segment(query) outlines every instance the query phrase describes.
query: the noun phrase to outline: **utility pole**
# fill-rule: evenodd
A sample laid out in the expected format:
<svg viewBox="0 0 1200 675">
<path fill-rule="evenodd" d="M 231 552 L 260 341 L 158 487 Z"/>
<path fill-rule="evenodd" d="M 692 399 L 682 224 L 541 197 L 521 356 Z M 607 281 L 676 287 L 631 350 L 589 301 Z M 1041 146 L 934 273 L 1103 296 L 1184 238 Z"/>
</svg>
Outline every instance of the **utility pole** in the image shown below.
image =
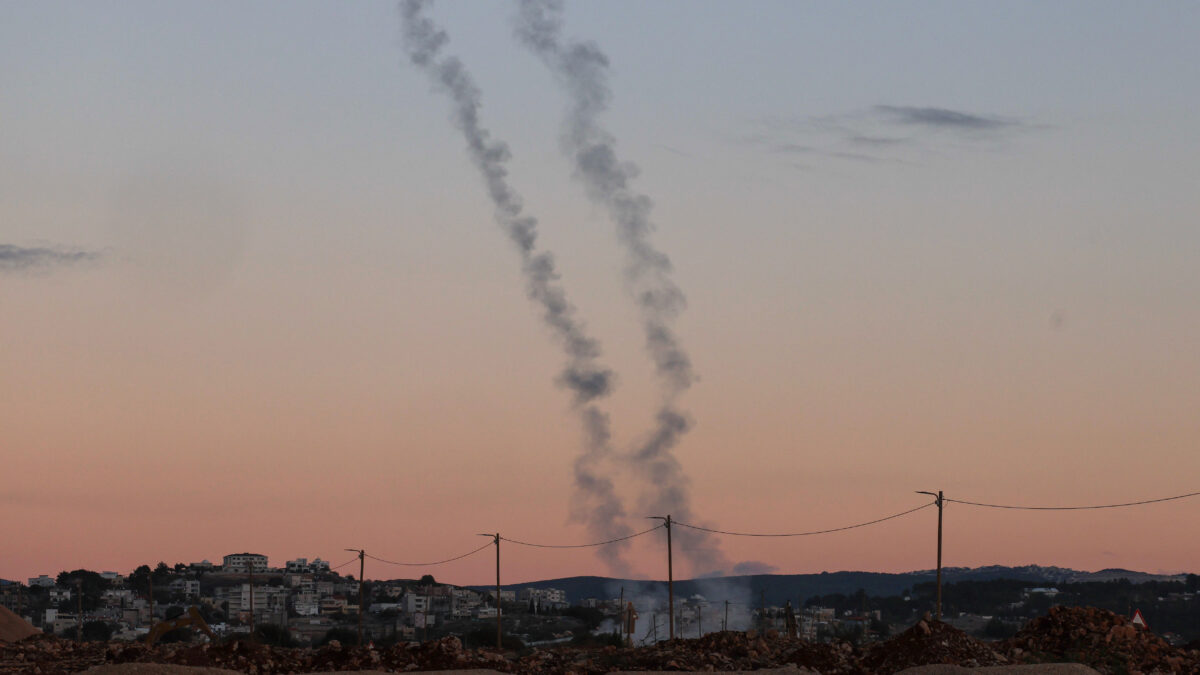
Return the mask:
<svg viewBox="0 0 1200 675">
<path fill-rule="evenodd" d="M 664 517 L 656 516 L 647 518 L 652 519 L 659 519 L 664 521 L 667 537 L 668 561 L 668 582 L 669 604 L 668 619 L 669 617 L 669 639 L 674 640 L 674 628 L 675 624 L 674 607 L 673 582 L 673 568 L 671 534 L 671 515 L 669 514 Z"/>
<path fill-rule="evenodd" d="M 493 534 L 478 534 L 481 536 L 492 537 L 495 546 L 496 554 L 496 609 L 497 613 L 496 636 L 496 647 L 498 651 L 502 651 L 502 626 L 501 603 L 500 595 L 501 591 L 500 562 L 500 545 L 501 537 L 498 532 Z"/>
<path fill-rule="evenodd" d="M 728 623 L 729 601 L 725 599 L 724 603 L 725 607 L 723 625 L 722 631 L 728 631 Z"/>
<path fill-rule="evenodd" d="M 698 638 L 703 636 L 702 627 L 702 606 L 697 605 L 698 632 Z"/>
<path fill-rule="evenodd" d="M 78 611 L 77 641 L 82 642 L 83 612 L 83 594 L 82 590 L 83 584 L 83 580 L 81 576 L 77 581 L 78 591 L 77 605 Z"/>
<path fill-rule="evenodd" d="M 765 629 L 767 625 L 766 621 L 765 606 L 765 589 L 760 589 L 760 622 L 762 629 L 766 630 Z"/>
<path fill-rule="evenodd" d="M 943 521 L 943 512 L 944 500 L 943 493 L 940 489 L 936 494 L 932 492 L 924 491 L 917 491 L 917 493 L 930 495 L 936 498 L 935 504 L 937 505 L 938 511 L 937 550 L 936 597 L 936 619 L 940 622 L 942 619 L 942 543 Z"/>
<path fill-rule="evenodd" d="M 624 597 L 624 587 L 621 585 L 620 596 L 618 607 L 622 617 L 622 622 L 620 631 L 623 635 L 628 633 L 628 613 L 625 606 Z"/>
<path fill-rule="evenodd" d="M 250 613 L 249 617 L 250 637 L 251 642 L 255 642 L 255 628 L 254 624 L 255 612 L 254 594 L 253 573 L 253 560 L 248 561 L 248 576 Z"/>
<path fill-rule="evenodd" d="M 363 643 L 363 613 L 364 591 L 364 581 L 363 577 L 365 565 L 365 550 L 361 549 L 353 549 L 347 548 L 346 551 L 358 553 L 358 557 L 360 561 L 359 590 L 358 615 L 357 638 L 357 643 L 360 647 Z"/>
<path fill-rule="evenodd" d="M 148 577 L 149 613 L 150 615 L 149 620 L 152 627 L 154 623 L 154 600 L 153 589 L 152 572 Z"/>
</svg>

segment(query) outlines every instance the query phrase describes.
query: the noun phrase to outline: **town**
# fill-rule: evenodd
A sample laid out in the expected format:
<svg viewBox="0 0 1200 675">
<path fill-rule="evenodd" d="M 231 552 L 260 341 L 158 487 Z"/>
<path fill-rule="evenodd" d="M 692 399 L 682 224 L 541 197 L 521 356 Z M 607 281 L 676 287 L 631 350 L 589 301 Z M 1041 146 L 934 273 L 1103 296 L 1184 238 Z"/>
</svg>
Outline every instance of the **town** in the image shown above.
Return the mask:
<svg viewBox="0 0 1200 675">
<path fill-rule="evenodd" d="M 324 560 L 299 558 L 271 567 L 267 556 L 248 552 L 225 555 L 220 564 L 208 562 L 144 565 L 125 575 L 109 571 L 78 570 L 29 578 L 27 584 L 0 581 L 0 603 L 46 633 L 77 640 L 145 640 L 156 626 L 196 612 L 215 639 L 246 637 L 277 646 L 320 646 L 333 642 L 389 645 L 456 637 L 472 648 L 494 645 L 500 622 L 506 647 L 564 644 L 648 645 L 675 637 L 695 637 L 723 630 L 771 629 L 813 641 L 848 640 L 866 642 L 883 639 L 917 619 L 929 608 L 934 592 L 932 583 L 919 581 L 898 593 L 824 593 L 768 604 L 766 591 L 750 593 L 747 578 L 676 583 L 674 622 L 670 619 L 665 585 L 655 582 L 565 583 L 571 590 L 527 584 L 501 590 L 445 584 L 428 574 L 418 579 L 362 580 L 339 571 Z M 1180 579 L 1130 583 L 1127 579 L 1062 583 L 1054 586 L 1003 578 L 961 581 L 945 586 L 946 622 L 981 638 L 996 639 L 1011 636 L 1021 624 L 1059 604 L 1099 606 L 1124 614 L 1135 606 L 1148 615 L 1167 640 L 1179 644 L 1200 635 L 1195 613 L 1200 577 L 1189 575 Z M 154 638 L 166 642 L 196 640 L 197 632 L 180 626 Z"/>
<path fill-rule="evenodd" d="M 220 564 L 209 562 L 144 565 L 127 575 L 79 570 L 30 578 L 27 585 L 0 581 L 0 603 L 47 633 L 82 640 L 136 640 L 145 638 L 156 624 L 183 616 L 193 606 L 218 638 L 250 636 L 281 646 L 319 646 L 334 640 L 356 643 L 361 619 L 362 639 L 383 644 L 456 636 L 479 646 L 494 643 L 498 610 L 502 616 L 506 643 L 535 646 L 570 642 L 585 643 L 608 640 L 615 644 L 650 644 L 669 638 L 668 603 L 665 595 L 578 598 L 572 605 L 563 589 L 529 587 L 513 590 L 488 591 L 437 583 L 430 574 L 416 580 L 363 581 L 338 573 L 326 560 L 299 558 L 273 568 L 264 554 L 244 553 L 226 555 Z M 871 629 L 877 637 L 888 633 L 878 609 L 861 613 L 829 607 L 751 606 L 726 600 L 711 603 L 700 594 L 677 598 L 674 630 L 681 636 L 696 636 L 720 630 L 770 625 L 815 640 Z M 180 629 L 163 637 L 164 641 L 189 640 L 192 634 Z"/>
</svg>

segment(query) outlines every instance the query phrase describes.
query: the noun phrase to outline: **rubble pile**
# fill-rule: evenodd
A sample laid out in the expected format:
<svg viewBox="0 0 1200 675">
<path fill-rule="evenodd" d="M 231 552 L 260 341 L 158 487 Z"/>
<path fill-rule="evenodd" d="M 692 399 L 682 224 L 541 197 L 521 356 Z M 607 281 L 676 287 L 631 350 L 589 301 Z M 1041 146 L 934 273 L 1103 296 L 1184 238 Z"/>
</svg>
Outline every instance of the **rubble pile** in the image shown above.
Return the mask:
<svg viewBox="0 0 1200 675">
<path fill-rule="evenodd" d="M 946 623 L 929 619 L 923 619 L 912 627 L 888 641 L 873 645 L 867 649 L 860 662 L 866 672 L 877 673 L 893 673 L 910 667 L 934 664 L 950 664 L 969 667 L 1004 665 L 1009 661 L 985 643 L 975 639 Z"/>
<path fill-rule="evenodd" d="M 1031 663 L 1053 661 L 1073 661 L 1086 664 L 1103 673 L 1145 672 L 1150 673 L 1200 673 L 1200 650 L 1172 647 L 1159 637 L 1140 629 L 1124 617 L 1101 608 L 1052 607 L 1047 615 L 1030 621 L 1018 634 L 1003 644 L 1009 657 L 1013 662 Z"/>
<path fill-rule="evenodd" d="M 82 643 L 60 639 L 51 635 L 39 634 L 11 644 L 0 643 L 0 672 L 5 673 L 57 674 L 78 672 L 106 662 L 106 653 L 109 646 L 105 643 Z"/>
<path fill-rule="evenodd" d="M 853 649 L 848 643 L 832 644 L 810 643 L 782 636 L 772 629 L 761 634 L 753 630 L 746 632 L 717 632 L 695 639 L 679 640 L 631 650 L 615 650 L 609 653 L 609 657 L 598 659 L 599 664 L 610 669 L 629 670 L 682 670 L 707 671 L 751 670 L 792 664 L 803 667 L 814 668 L 827 675 L 837 675 L 855 672 Z"/>
<path fill-rule="evenodd" d="M 465 649 L 457 638 L 382 648 L 344 646 L 335 641 L 318 649 L 273 647 L 241 640 L 208 644 L 162 644 L 152 648 L 136 642 L 78 642 L 40 634 L 12 643 L 0 643 L 0 673 L 28 673 L 52 675 L 80 672 L 101 664 L 162 664 L 220 668 L 257 675 L 355 670 L 400 672 L 430 670 L 488 668 L 503 672 L 553 675 L 655 670 L 728 671 L 792 666 L 828 675 L 890 674 L 913 666 L 941 664 L 975 667 L 992 665 L 1073 661 L 1089 665 L 1102 673 L 1200 673 L 1200 650 L 1173 648 L 1159 638 L 1137 629 L 1125 618 L 1097 609 L 1053 608 L 1047 616 L 1032 621 L 1010 641 L 989 646 L 944 623 L 926 619 L 888 641 L 859 648 L 847 642 L 818 643 L 782 636 L 777 631 L 719 632 L 695 639 L 677 640 L 636 648 L 558 646 L 515 653 Z"/>
</svg>

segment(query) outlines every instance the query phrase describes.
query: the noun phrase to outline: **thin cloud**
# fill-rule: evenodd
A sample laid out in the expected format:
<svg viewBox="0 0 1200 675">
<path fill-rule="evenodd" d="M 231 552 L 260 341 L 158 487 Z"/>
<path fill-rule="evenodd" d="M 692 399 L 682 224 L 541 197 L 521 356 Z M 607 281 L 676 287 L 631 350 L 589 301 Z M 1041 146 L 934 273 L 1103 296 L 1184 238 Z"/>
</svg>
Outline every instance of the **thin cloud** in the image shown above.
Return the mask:
<svg viewBox="0 0 1200 675">
<path fill-rule="evenodd" d="M 750 560 L 737 563 L 733 568 L 734 575 L 748 575 L 769 574 L 778 570 L 777 567 L 766 562 Z"/>
<path fill-rule="evenodd" d="M 863 135 L 854 134 L 847 137 L 847 139 L 850 143 L 861 146 L 876 147 L 884 147 L 893 146 L 906 143 L 909 139 L 905 138 Z"/>
<path fill-rule="evenodd" d="M 873 108 L 878 114 L 890 118 L 899 124 L 923 126 L 933 128 L 965 130 L 994 130 L 1011 127 L 1020 126 L 1017 122 L 999 118 L 972 114 L 943 108 L 882 105 L 878 105 Z"/>
<path fill-rule="evenodd" d="M 914 164 L 933 156 L 987 148 L 1013 134 L 1044 127 L 1016 118 L 956 110 L 933 106 L 878 105 L 837 113 L 802 116 L 767 116 L 754 121 L 754 128 L 737 138 L 743 143 L 762 147 L 779 154 L 811 156 L 849 162 Z"/>
<path fill-rule="evenodd" d="M 45 270 L 52 268 L 72 265 L 91 261 L 99 257 L 97 253 L 87 251 L 57 247 L 24 247 L 8 244 L 0 244 L 0 272 L 27 272 Z"/>
</svg>

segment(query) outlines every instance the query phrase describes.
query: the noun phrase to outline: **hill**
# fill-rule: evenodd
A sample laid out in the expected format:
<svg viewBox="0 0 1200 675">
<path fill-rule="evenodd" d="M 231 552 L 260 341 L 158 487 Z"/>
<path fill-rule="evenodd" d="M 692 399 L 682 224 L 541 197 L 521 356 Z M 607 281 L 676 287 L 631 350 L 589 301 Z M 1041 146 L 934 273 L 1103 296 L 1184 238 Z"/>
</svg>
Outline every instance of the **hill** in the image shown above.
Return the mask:
<svg viewBox="0 0 1200 675">
<path fill-rule="evenodd" d="M 770 574 L 679 580 L 675 582 L 676 597 L 688 597 L 698 594 L 711 598 L 737 598 L 746 604 L 757 605 L 765 599 L 766 605 L 783 605 L 788 599 L 795 603 L 815 595 L 852 594 L 862 589 L 870 596 L 898 595 L 920 583 L 935 581 L 936 575 L 934 569 L 899 573 L 885 573 L 846 571 L 788 575 Z M 1180 581 L 1185 575 L 1160 575 L 1117 569 L 1089 572 L 1057 567 L 1027 565 L 1017 567 L 999 566 L 943 568 L 944 582 L 1002 579 L 1054 583 L 1127 579 L 1134 583 L 1165 580 Z M 502 589 L 519 591 L 525 588 L 556 588 L 564 591 L 573 605 L 586 598 L 604 599 L 618 596 L 624 587 L 626 598 L 647 595 L 666 595 L 666 581 L 618 579 L 595 576 L 580 576 L 503 585 Z M 486 592 L 495 587 L 481 585 L 469 587 Z"/>
</svg>

